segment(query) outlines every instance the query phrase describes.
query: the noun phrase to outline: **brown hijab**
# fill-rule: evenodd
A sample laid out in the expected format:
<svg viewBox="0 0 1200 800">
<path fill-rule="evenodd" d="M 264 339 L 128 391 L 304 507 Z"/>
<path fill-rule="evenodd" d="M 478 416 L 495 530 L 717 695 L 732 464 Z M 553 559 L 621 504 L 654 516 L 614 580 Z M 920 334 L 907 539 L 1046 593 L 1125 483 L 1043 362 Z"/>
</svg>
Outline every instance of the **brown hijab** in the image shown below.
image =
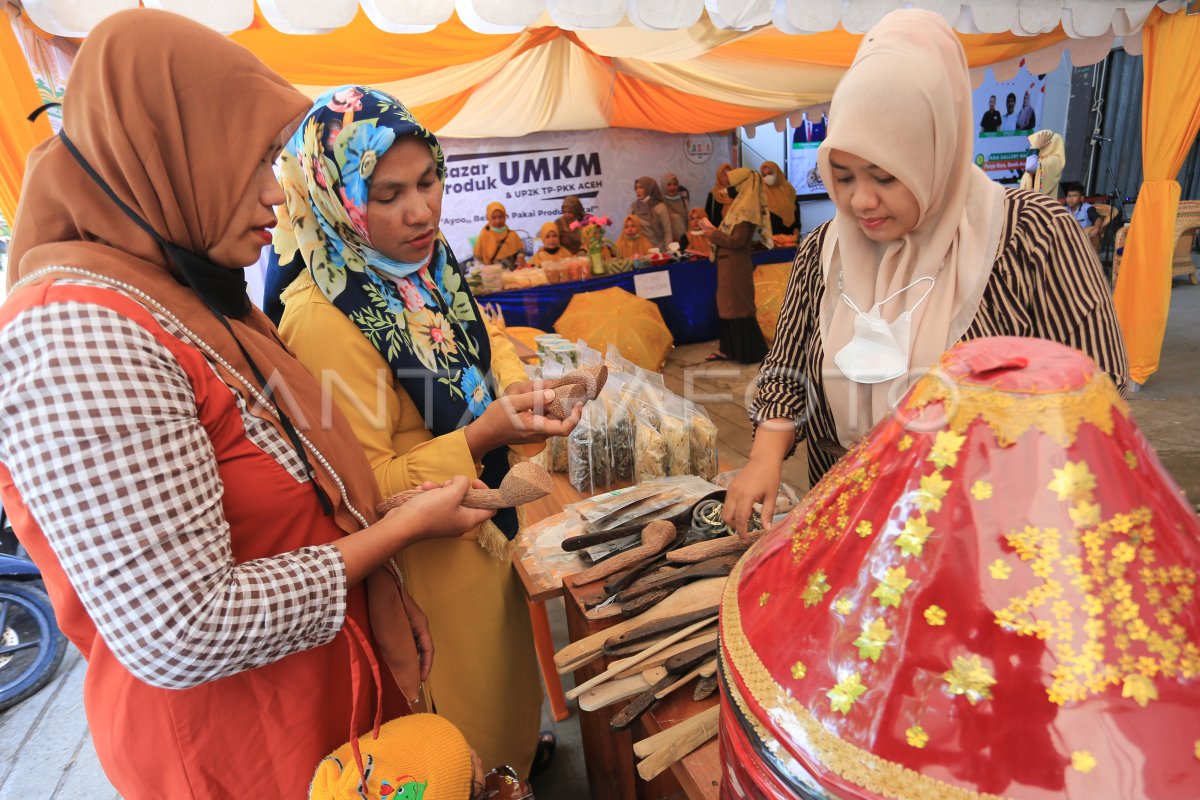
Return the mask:
<svg viewBox="0 0 1200 800">
<path fill-rule="evenodd" d="M 786 233 L 795 224 L 797 192 L 784 175 L 782 168 L 774 161 L 764 161 L 760 168 L 760 173 L 763 177 L 763 189 L 769 211 L 780 217 L 785 229 L 778 233 Z M 773 186 L 768 184 L 765 179 L 768 174 L 774 174 L 777 182 Z"/>
<path fill-rule="evenodd" d="M 826 285 L 820 316 L 825 390 L 842 445 L 847 446 L 868 431 L 903 395 L 910 384 L 964 334 L 974 318 L 996 258 L 1003 222 L 1004 189 L 975 166 L 970 78 L 963 46 L 940 14 L 915 9 L 891 12 L 869 31 L 832 97 L 829 134 L 818 150 L 818 167 L 838 208 L 821 253 Z M 915 228 L 897 241 L 878 243 L 868 238 L 840 198 L 830 164 L 831 150 L 848 152 L 883 168 L 915 196 L 920 212 Z M 890 324 L 904 311 L 912 311 L 908 348 L 910 373 L 872 385 L 849 380 L 835 364 L 835 356 L 854 336 L 855 313 L 836 288 L 843 282 L 845 294 L 865 313 L 879 301 L 881 317 Z"/>
<path fill-rule="evenodd" d="M 169 242 L 203 256 L 225 235 L 232 213 L 272 142 L 307 111 L 310 101 L 241 46 L 205 26 L 171 13 L 141 9 L 114 14 L 95 27 L 78 52 L 63 105 L 64 132 L 120 199 Z M 323 423 L 320 385 L 282 346 L 270 321 L 255 308 L 240 318 L 228 318 L 229 330 L 169 265 L 158 243 L 122 212 L 78 164 L 57 137 L 43 143 L 31 153 L 12 240 L 9 282 L 42 283 L 87 272 L 105 282 L 120 282 L 127 292 L 153 310 L 176 318 L 194 334 L 193 343 L 211 348 L 227 383 L 244 396 L 250 409 L 285 432 L 276 416 L 263 406 L 257 382 L 238 342 L 274 387 L 287 415 L 331 467 L 308 452 L 318 485 L 333 504 L 336 523 L 350 533 L 376 520 L 377 485 L 355 437 L 340 413 Z"/>
</svg>

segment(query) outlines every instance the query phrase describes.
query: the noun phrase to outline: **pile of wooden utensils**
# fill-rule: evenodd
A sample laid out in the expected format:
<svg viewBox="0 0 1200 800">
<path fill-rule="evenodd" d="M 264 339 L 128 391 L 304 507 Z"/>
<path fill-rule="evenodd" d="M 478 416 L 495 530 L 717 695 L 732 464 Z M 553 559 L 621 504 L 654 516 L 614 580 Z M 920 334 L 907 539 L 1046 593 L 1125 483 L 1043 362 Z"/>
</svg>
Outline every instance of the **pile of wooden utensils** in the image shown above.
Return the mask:
<svg viewBox="0 0 1200 800">
<path fill-rule="evenodd" d="M 719 604 L 728 576 L 742 554 L 761 534 L 761 530 L 745 538 L 727 534 L 696 542 L 688 538 L 690 517 L 655 521 L 642 528 L 640 546 L 609 558 L 570 578 L 576 586 L 604 579 L 604 601 L 586 612 L 590 619 L 623 618 L 613 626 L 563 648 L 554 657 L 560 674 L 583 668 L 601 656 L 611 659 L 606 670 L 568 692 L 568 699 L 577 699 L 582 710 L 595 711 L 625 700 L 631 701 L 610 719 L 613 730 L 623 731 L 656 702 L 695 680 L 692 697 L 698 701 L 708 698 L 717 688 L 717 627 Z M 717 734 L 717 706 L 634 745 L 640 776 L 648 781 Z M 576 549 L 570 539 L 563 548 Z"/>
</svg>

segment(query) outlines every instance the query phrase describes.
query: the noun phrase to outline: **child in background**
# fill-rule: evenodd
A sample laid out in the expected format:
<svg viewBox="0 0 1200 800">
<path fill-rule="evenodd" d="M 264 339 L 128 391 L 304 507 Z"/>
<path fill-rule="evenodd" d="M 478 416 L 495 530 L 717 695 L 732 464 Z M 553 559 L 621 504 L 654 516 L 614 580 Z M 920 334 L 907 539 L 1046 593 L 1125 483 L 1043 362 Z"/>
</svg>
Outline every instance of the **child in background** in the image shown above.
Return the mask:
<svg viewBox="0 0 1200 800">
<path fill-rule="evenodd" d="M 641 222 L 638 217 L 631 214 L 625 218 L 622 233 L 615 242 L 618 256 L 622 258 L 633 258 L 640 255 L 648 254 L 655 245 L 643 231 Z"/>
<path fill-rule="evenodd" d="M 551 221 L 544 224 L 541 229 L 539 235 L 543 245 L 531 259 L 530 264 L 535 267 L 542 267 L 546 262 L 574 256 L 567 248 L 560 246 L 559 232 L 555 222 Z"/>
</svg>

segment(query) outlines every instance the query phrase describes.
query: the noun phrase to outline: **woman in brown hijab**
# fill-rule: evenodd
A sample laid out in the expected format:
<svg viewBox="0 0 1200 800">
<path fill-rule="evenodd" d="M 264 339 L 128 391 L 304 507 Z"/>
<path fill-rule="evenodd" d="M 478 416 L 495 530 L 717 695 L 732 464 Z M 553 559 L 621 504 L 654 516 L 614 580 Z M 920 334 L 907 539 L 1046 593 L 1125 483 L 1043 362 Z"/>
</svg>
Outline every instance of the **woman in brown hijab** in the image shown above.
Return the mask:
<svg viewBox="0 0 1200 800">
<path fill-rule="evenodd" d="M 580 198 L 572 195 L 564 198 L 562 205 L 562 216 L 555 220 L 555 224 L 558 230 L 560 246 L 571 254 L 576 254 L 581 251 L 582 245 L 579 228 L 572 229 L 570 224 L 578 222 L 581 227 L 586 214 Z"/>
<path fill-rule="evenodd" d="M 784 175 L 779 165 L 772 161 L 764 161 L 760 168 L 765 195 L 770 213 L 773 236 L 796 235 L 799 231 L 797 212 L 797 192 Z"/>
<path fill-rule="evenodd" d="M 271 164 L 310 102 L 246 50 L 200 24 L 161 11 L 139 10 L 112 15 L 94 29 L 80 49 L 65 98 L 63 134 L 32 153 L 12 244 L 9 295 L 0 312 L 0 494 L 18 537 L 42 570 L 61 627 L 88 660 L 83 697 L 100 763 L 123 798 L 304 797 L 317 762 L 340 745 L 369 730 L 373 715 L 400 716 L 428 672 L 432 649 L 423 616 L 386 568 L 392 555 L 421 538 L 458 535 L 488 515 L 459 508 L 468 480 L 428 489 L 401 513 L 378 519 L 374 475 L 343 416 L 322 403 L 321 387 L 279 342 L 274 327 L 247 299 L 242 269 L 257 259 L 283 197 Z"/>
<path fill-rule="evenodd" d="M 732 167 L 728 162 L 718 168 L 714 185 L 706 200 L 705 211 L 709 220 L 714 227 L 720 226 L 727 208 L 731 204 L 733 199 L 728 192 L 729 181 L 728 174 Z"/>
<path fill-rule="evenodd" d="M 731 201 L 725 212 L 720 226 L 706 234 L 717 266 L 717 290 L 716 301 L 720 325 L 719 350 L 708 357 L 709 361 L 730 359 L 745 364 L 760 362 L 768 350 L 757 321 L 753 274 L 754 268 L 751 255 L 755 245 L 771 241 L 771 224 L 760 173 L 746 168 L 728 170 L 728 191 Z"/>
<path fill-rule="evenodd" d="M 678 241 L 674 234 L 674 227 L 660 188 L 655 180 L 648 176 L 641 176 L 635 182 L 635 199 L 628 212 L 640 220 L 643 234 L 653 243 L 653 247 L 663 250 L 669 242 Z"/>
</svg>

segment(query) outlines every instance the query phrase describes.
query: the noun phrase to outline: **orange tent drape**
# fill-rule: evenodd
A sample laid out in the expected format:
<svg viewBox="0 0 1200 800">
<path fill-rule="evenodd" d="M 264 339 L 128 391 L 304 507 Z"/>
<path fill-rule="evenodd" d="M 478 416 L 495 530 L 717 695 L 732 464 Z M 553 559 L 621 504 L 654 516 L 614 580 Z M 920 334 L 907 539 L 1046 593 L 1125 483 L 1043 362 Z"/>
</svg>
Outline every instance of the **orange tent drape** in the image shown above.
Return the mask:
<svg viewBox="0 0 1200 800">
<path fill-rule="evenodd" d="M 1170 302 L 1171 266 L 1175 224 L 1181 189 L 1175 178 L 1200 128 L 1200 16 L 1182 13 L 1166 14 L 1156 8 L 1142 31 L 1144 72 L 1142 117 L 1144 181 L 1139 192 L 1114 297 L 1116 309 L 1128 351 L 1131 377 L 1141 385 L 1158 369 Z"/>
<path fill-rule="evenodd" d="M 15 218 L 19 195 L 28 154 L 41 141 L 51 135 L 51 127 L 44 116 L 34 123 L 27 122 L 26 115 L 42 103 L 25 57 L 7 16 L 0 15 L 0 60 L 4 67 L 0 80 L 0 146 L 0 214 L 11 224 Z"/>
<path fill-rule="evenodd" d="M 391 34 L 377 28 L 361 9 L 349 25 L 328 33 L 316 35 L 288 35 L 271 28 L 258 11 L 250 28 L 230 35 L 231 39 L 246 47 L 273 69 L 295 84 L 330 86 L 352 83 L 370 85 L 418 77 L 444 68 L 464 65 L 500 53 L 525 34 L 492 35 L 473 32 L 454 15 L 431 32 L 424 34 Z"/>
</svg>

